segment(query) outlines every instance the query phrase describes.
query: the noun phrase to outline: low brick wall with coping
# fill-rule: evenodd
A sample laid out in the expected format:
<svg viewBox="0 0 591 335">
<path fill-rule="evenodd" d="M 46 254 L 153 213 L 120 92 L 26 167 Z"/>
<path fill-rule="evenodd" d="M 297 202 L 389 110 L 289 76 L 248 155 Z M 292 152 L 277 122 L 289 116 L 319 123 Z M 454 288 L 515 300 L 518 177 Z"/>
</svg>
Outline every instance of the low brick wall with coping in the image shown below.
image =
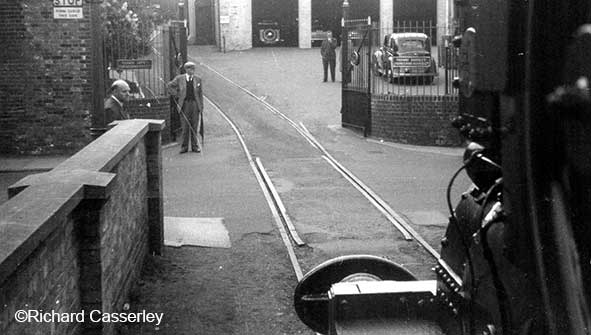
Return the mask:
<svg viewBox="0 0 591 335">
<path fill-rule="evenodd" d="M 163 120 L 165 121 L 165 127 L 161 134 L 163 143 L 166 144 L 172 142 L 172 136 L 170 128 L 171 122 L 170 123 L 171 112 L 170 99 L 167 95 L 163 97 L 136 99 L 132 99 L 128 102 L 126 107 L 129 112 L 131 118 Z"/>
<path fill-rule="evenodd" d="M 60 313 L 75 313 L 99 310 L 104 313 L 121 311 L 132 287 L 139 276 L 145 257 L 150 253 L 161 254 L 163 242 L 161 132 L 165 123 L 161 120 L 128 120 L 117 122 L 116 126 L 49 172 L 27 176 L 8 189 L 11 199 L 0 206 L 0 334 L 117 334 L 114 323 L 91 322 L 88 313 L 82 322 L 30 322 L 20 323 L 15 320 L 15 312 L 19 310 L 31 310 Z"/>
<path fill-rule="evenodd" d="M 408 96 L 386 95 L 373 95 L 371 102 L 371 132 L 370 136 L 407 144 L 434 146 L 460 146 L 462 141 L 457 130 L 451 126 L 452 118 L 457 115 L 458 105 L 458 96 Z"/>
</svg>

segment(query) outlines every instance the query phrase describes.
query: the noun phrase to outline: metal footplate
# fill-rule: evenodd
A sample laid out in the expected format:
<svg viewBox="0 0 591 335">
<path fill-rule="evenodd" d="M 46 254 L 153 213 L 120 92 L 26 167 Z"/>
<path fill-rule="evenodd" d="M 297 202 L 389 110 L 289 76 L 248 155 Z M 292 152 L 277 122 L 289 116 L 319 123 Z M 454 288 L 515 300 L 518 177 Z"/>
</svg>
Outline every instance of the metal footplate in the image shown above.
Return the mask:
<svg viewBox="0 0 591 335">
<path fill-rule="evenodd" d="M 456 318 L 446 296 L 452 293 L 444 284 L 436 280 L 417 280 L 415 276 L 401 266 L 384 258 L 366 255 L 350 255 L 336 258 L 319 265 L 304 276 L 296 288 L 294 296 L 294 306 L 299 317 L 305 324 L 317 333 L 333 335 L 388 334 L 407 334 L 420 335 L 457 334 Z"/>
<path fill-rule="evenodd" d="M 436 304 L 437 281 L 432 280 L 424 281 L 379 281 L 345 282 L 333 284 L 328 294 L 329 300 L 329 335 L 384 334 L 392 334 L 394 329 L 396 334 L 444 334 L 438 324 L 436 315 L 438 308 Z"/>
</svg>

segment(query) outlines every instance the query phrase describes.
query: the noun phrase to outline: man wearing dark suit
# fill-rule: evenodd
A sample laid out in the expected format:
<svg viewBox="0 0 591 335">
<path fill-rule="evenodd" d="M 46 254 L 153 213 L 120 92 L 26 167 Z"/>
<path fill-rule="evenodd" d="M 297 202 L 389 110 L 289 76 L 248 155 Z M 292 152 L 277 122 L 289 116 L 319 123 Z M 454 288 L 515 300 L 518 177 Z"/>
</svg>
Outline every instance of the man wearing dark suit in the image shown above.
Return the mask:
<svg viewBox="0 0 591 335">
<path fill-rule="evenodd" d="M 195 70 L 196 64 L 192 62 L 188 62 L 183 65 L 186 73 L 178 75 L 166 85 L 170 94 L 177 98 L 177 106 L 180 112 L 181 128 L 181 154 L 187 152 L 190 138 L 192 152 L 201 152 L 199 137 L 197 135 L 198 130 L 203 140 L 203 124 L 202 120 L 203 104 L 203 98 L 201 78 L 195 76 Z"/>
<path fill-rule="evenodd" d="M 335 51 L 337 44 L 336 39 L 332 38 L 332 32 L 328 30 L 327 34 L 327 38 L 322 42 L 320 53 L 321 51 L 322 60 L 323 64 L 324 76 L 323 82 L 327 82 L 327 76 L 328 68 L 330 65 L 331 78 L 333 83 L 335 80 L 336 52 Z"/>
<path fill-rule="evenodd" d="M 115 120 L 122 120 L 130 118 L 128 113 L 124 109 L 124 104 L 129 101 L 130 93 L 130 88 L 126 81 L 122 80 L 117 80 L 113 82 L 110 89 L 111 95 L 104 101 L 105 120 L 105 124 L 108 124 Z"/>
</svg>

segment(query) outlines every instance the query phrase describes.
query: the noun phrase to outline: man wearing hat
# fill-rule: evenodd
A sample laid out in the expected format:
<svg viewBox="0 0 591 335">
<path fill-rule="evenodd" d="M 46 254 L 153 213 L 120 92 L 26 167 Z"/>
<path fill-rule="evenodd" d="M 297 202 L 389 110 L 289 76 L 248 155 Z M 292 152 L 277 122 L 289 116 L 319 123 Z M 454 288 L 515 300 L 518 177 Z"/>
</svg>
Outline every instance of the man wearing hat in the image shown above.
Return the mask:
<svg viewBox="0 0 591 335">
<path fill-rule="evenodd" d="M 169 93 L 178 99 L 177 107 L 180 113 L 181 127 L 181 149 L 180 153 L 184 153 L 188 152 L 189 138 L 191 139 L 191 149 L 195 152 L 200 152 L 201 148 L 199 139 L 196 132 L 199 131 L 202 141 L 203 137 L 203 124 L 202 120 L 203 104 L 203 100 L 201 78 L 194 75 L 196 64 L 192 62 L 188 62 L 183 65 L 186 73 L 178 75 L 171 81 L 167 85 Z"/>
<path fill-rule="evenodd" d="M 108 124 L 115 120 L 119 120 L 130 119 L 129 115 L 123 110 L 124 104 L 128 102 L 130 95 L 130 87 L 125 80 L 120 79 L 113 82 L 110 88 L 111 95 L 106 99 L 104 103 L 105 119 L 105 124 Z"/>
<path fill-rule="evenodd" d="M 331 78 L 333 83 L 335 80 L 336 53 L 335 50 L 337 47 L 337 42 L 332 36 L 332 31 L 328 31 L 326 39 L 322 42 L 320 51 L 321 53 L 323 65 L 323 72 L 324 76 L 323 78 L 323 82 L 327 82 L 328 69 L 330 66 Z"/>
</svg>

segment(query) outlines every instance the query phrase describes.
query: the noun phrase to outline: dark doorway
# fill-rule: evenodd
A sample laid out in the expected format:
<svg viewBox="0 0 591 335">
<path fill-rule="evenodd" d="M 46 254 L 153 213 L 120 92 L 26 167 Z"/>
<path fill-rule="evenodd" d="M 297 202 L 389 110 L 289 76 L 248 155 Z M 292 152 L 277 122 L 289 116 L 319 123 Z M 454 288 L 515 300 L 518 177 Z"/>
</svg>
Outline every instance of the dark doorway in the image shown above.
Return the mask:
<svg viewBox="0 0 591 335">
<path fill-rule="evenodd" d="M 398 0 L 394 2 L 394 21 L 427 21 L 431 20 L 435 25 L 436 21 L 436 12 L 437 4 L 436 0 Z"/>
<path fill-rule="evenodd" d="M 326 31 L 330 30 L 340 43 L 342 10 L 342 0 L 312 0 L 312 32 L 317 31 Z M 352 1 L 349 1 L 349 19 L 366 19 L 369 15 L 375 22 L 379 21 L 379 0 L 356 0 Z"/>
<path fill-rule="evenodd" d="M 311 6 L 312 20 L 312 38 L 313 36 L 312 45 L 315 46 L 319 46 L 324 36 L 323 32 L 331 31 L 333 32 L 333 36 L 340 41 L 342 9 L 342 0 L 312 0 Z"/>
<path fill-rule="evenodd" d="M 394 2 L 394 9 L 393 26 L 396 27 L 400 26 L 415 27 L 429 27 L 428 29 L 420 28 L 414 31 L 427 33 L 431 38 L 432 45 L 436 45 L 438 40 L 436 27 L 437 21 L 437 0 L 398 0 Z"/>
<path fill-rule="evenodd" d="M 253 0 L 252 4 L 253 46 L 257 47 L 270 46 L 293 46 L 297 47 L 299 43 L 298 38 L 298 0 Z"/>
<path fill-rule="evenodd" d="M 378 22 L 380 17 L 379 8 L 379 0 L 364 0 L 362 1 L 350 1 L 349 19 L 366 19 L 369 15 L 372 19 L 372 21 Z"/>
<path fill-rule="evenodd" d="M 213 0 L 196 0 L 195 5 L 195 16 L 196 36 L 195 43 L 199 45 L 211 45 L 215 44 L 215 41 L 213 25 Z"/>
</svg>

